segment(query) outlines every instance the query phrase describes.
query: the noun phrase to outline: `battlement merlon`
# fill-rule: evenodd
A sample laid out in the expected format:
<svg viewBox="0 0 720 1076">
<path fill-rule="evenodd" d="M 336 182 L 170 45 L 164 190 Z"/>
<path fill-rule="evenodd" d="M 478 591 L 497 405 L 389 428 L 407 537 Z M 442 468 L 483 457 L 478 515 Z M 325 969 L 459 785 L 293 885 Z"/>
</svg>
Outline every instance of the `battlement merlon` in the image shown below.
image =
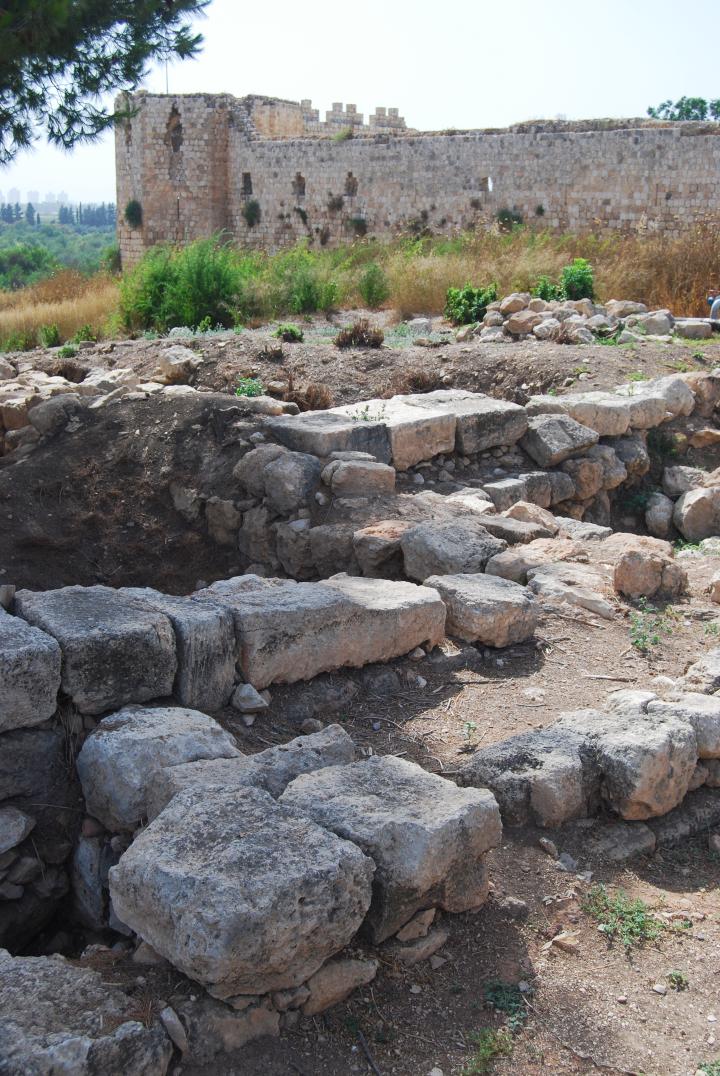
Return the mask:
<svg viewBox="0 0 720 1076">
<path fill-rule="evenodd" d="M 314 109 L 310 99 L 303 99 L 299 102 L 260 95 L 248 95 L 239 98 L 229 94 L 153 94 L 140 90 L 133 94 L 122 94 L 115 100 L 116 109 L 148 110 L 155 114 L 175 102 L 178 107 L 192 103 L 194 111 L 203 107 L 214 113 L 226 111 L 229 125 L 242 130 L 247 137 L 281 139 L 307 136 L 334 137 L 342 130 L 351 129 L 354 135 L 385 133 L 399 134 L 409 132 L 405 120 L 396 108 L 377 107 L 366 124 L 356 105 L 334 102 L 321 121 L 319 109 Z"/>
</svg>

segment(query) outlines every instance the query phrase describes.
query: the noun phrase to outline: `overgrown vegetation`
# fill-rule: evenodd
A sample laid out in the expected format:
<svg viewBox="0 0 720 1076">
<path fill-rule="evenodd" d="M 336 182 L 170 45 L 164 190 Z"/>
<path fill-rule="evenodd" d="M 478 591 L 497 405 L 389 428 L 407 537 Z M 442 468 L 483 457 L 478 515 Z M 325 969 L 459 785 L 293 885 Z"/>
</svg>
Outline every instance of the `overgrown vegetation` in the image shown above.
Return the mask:
<svg viewBox="0 0 720 1076">
<path fill-rule="evenodd" d="M 52 334 L 56 343 L 70 340 L 82 326 L 90 326 L 93 333 L 99 336 L 108 327 L 117 305 L 118 291 L 117 282 L 105 274 L 99 274 L 89 279 L 72 270 L 65 270 L 31 287 L 12 292 L 0 292 L 0 350 L 26 350 L 39 345 L 45 346 L 40 337 L 40 332 L 50 326 L 57 328 L 57 335 Z"/>
<path fill-rule="evenodd" d="M 532 291 L 533 295 L 546 301 L 561 300 L 577 300 L 585 298 L 594 299 L 594 278 L 593 267 L 586 259 L 579 257 L 562 268 L 559 280 L 553 282 L 549 276 L 545 274 L 541 275 Z"/>
<path fill-rule="evenodd" d="M 445 316 L 455 324 L 462 325 L 481 321 L 486 314 L 488 305 L 497 299 L 497 286 L 494 282 L 483 288 L 477 288 L 468 283 L 462 288 L 449 288 L 446 295 Z"/>
<path fill-rule="evenodd" d="M 664 929 L 663 923 L 654 917 L 647 904 L 640 899 L 629 898 L 622 890 L 611 896 L 603 884 L 592 887 L 582 903 L 583 910 L 598 922 L 600 931 L 605 934 L 609 941 L 619 941 L 627 951 L 657 939 Z"/>
<path fill-rule="evenodd" d="M 527 1017 L 527 1012 L 520 989 L 516 984 L 508 983 L 498 980 L 491 980 L 484 985 L 484 996 L 486 1004 L 496 1011 L 504 1013 L 508 1019 L 508 1026 L 513 1031 L 518 1031 L 524 1023 Z"/>
<path fill-rule="evenodd" d="M 386 274 L 377 262 L 371 262 L 361 275 L 358 284 L 358 289 L 365 305 L 372 309 L 377 309 L 390 297 L 390 289 Z"/>
</svg>

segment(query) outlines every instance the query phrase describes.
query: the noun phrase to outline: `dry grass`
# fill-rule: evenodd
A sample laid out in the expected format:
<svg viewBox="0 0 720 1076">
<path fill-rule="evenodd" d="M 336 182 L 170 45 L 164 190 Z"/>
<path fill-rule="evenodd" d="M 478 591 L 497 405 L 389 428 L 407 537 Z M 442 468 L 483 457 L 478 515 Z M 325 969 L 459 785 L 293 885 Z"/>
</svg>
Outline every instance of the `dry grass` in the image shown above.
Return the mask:
<svg viewBox="0 0 720 1076">
<path fill-rule="evenodd" d="M 438 314 L 443 311 L 447 289 L 470 282 L 477 286 L 496 281 L 501 295 L 514 290 L 530 291 L 541 274 L 557 278 L 562 268 L 576 257 L 585 257 L 593 264 L 598 299 L 630 298 L 646 302 L 650 308 L 670 308 L 676 315 L 701 316 L 707 313 L 707 288 L 720 285 L 720 222 L 710 221 L 677 237 L 651 234 L 596 236 L 554 236 L 547 232 L 533 233 L 521 228 L 507 236 L 491 231 L 445 243 L 430 243 L 419 253 L 397 250 L 389 254 L 386 266 L 391 287 L 391 304 L 403 316 L 414 314 Z"/>
<path fill-rule="evenodd" d="M 112 278 L 102 273 L 88 279 L 71 270 L 66 270 L 32 287 L 13 292 L 0 292 L 0 341 L 17 334 L 34 339 L 40 326 L 57 325 L 62 341 L 69 339 L 83 326 L 88 325 L 98 334 L 102 334 L 117 309 L 118 285 Z"/>
</svg>

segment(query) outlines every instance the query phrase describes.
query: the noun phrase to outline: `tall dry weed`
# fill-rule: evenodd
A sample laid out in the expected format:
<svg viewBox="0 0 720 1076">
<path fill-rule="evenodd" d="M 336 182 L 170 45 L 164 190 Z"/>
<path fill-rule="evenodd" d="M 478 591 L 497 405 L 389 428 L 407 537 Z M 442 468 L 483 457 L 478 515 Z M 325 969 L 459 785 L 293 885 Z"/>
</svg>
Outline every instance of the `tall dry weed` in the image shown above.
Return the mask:
<svg viewBox="0 0 720 1076">
<path fill-rule="evenodd" d="M 99 334 L 103 333 L 117 310 L 118 286 L 112 278 L 104 274 L 99 274 L 89 279 L 71 270 L 66 270 L 29 288 L 7 293 L 0 293 L 0 341 L 19 334 L 34 338 L 39 328 L 45 325 L 57 325 L 62 341 L 69 339 L 83 326 L 88 325 Z"/>
</svg>

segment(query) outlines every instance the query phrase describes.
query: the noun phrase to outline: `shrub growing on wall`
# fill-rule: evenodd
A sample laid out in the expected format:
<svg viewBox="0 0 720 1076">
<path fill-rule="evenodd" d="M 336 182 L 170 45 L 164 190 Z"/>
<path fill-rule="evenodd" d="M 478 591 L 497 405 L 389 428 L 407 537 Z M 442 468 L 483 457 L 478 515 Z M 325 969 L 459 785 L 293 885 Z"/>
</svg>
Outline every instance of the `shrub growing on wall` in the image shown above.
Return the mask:
<svg viewBox="0 0 720 1076">
<path fill-rule="evenodd" d="M 131 228 L 136 229 L 141 228 L 143 216 L 141 203 L 136 199 L 131 199 L 127 204 L 124 211 L 124 216 L 127 223 Z"/>
<path fill-rule="evenodd" d="M 249 228 L 253 228 L 261 220 L 261 208 L 259 203 L 256 199 L 251 199 L 245 203 L 242 209 L 242 215 L 246 222 Z"/>
</svg>

